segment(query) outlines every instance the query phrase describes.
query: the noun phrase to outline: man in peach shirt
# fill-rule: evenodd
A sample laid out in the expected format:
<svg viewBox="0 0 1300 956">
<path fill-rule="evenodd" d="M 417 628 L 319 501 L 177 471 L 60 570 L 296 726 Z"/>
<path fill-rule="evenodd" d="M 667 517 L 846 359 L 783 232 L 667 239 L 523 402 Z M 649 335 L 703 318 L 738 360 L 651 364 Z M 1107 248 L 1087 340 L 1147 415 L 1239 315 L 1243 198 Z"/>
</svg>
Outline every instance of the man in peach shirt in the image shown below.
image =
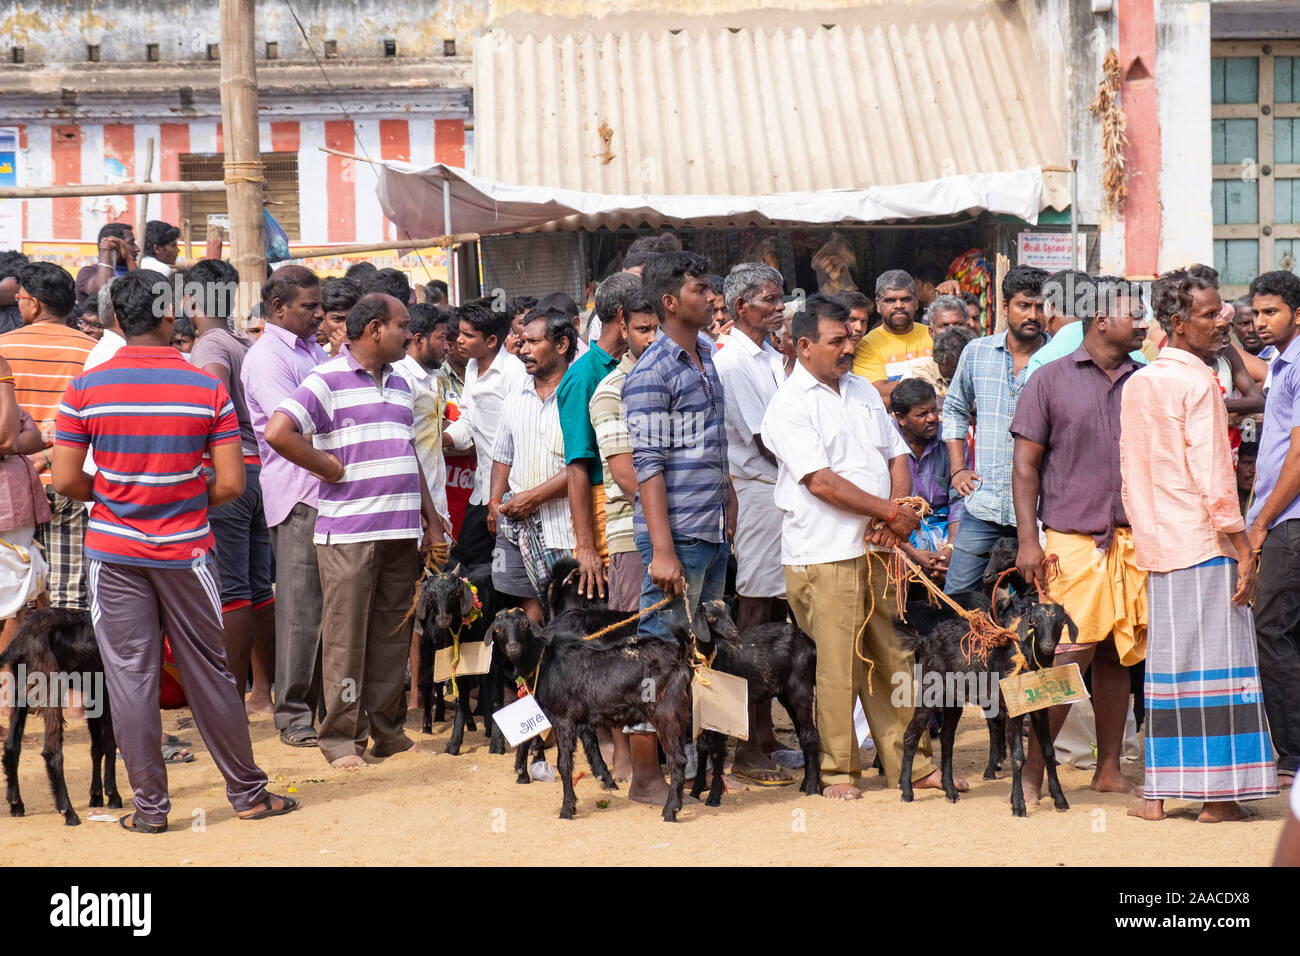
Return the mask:
<svg viewBox="0 0 1300 956">
<path fill-rule="evenodd" d="M 1253 815 L 1237 802 L 1277 795 L 1278 788 L 1257 663 L 1254 629 L 1248 604 L 1255 589 L 1255 566 L 1237 496 L 1227 432 L 1227 413 L 1215 376 L 1206 364 L 1227 342 L 1229 324 L 1211 280 L 1183 269 L 1162 275 L 1153 286 L 1153 311 L 1170 339 L 1153 364 L 1133 376 L 1122 395 L 1120 452 L 1124 502 L 1133 533 L 1137 562 L 1148 574 L 1146 767 L 1143 796 L 1128 813 L 1149 820 L 1163 819 L 1165 799 L 1199 801 L 1201 822 L 1237 821 Z"/>
</svg>

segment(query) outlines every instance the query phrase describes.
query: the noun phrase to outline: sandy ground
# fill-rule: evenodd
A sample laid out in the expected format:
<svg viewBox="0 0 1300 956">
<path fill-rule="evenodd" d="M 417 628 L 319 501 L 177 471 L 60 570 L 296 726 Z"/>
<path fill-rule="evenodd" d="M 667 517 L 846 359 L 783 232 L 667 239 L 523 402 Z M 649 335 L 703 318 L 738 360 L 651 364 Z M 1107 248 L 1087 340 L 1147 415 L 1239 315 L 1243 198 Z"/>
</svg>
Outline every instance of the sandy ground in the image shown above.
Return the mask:
<svg viewBox="0 0 1300 956">
<path fill-rule="evenodd" d="M 799 795 L 793 787 L 755 789 L 727 795 L 719 809 L 688 803 L 675 826 L 661 821 L 659 809 L 630 803 L 623 790 L 610 794 L 607 808 L 596 806 L 608 796 L 589 774 L 577 781 L 578 815 L 572 822 L 557 819 L 562 790 L 558 783 L 515 784 L 512 754 L 490 756 L 482 733 L 468 733 L 462 756 L 403 754 L 356 772 L 331 771 L 318 750 L 282 746 L 269 719 L 259 718 L 249 724 L 256 757 L 278 793 L 294 787 L 305 807 L 292 815 L 255 822 L 238 821 L 226 799 L 220 778 L 185 710 L 164 713 L 164 728 L 194 742 L 195 762 L 169 768 L 172 802 L 169 832 L 160 836 L 130 835 L 113 823 L 90 821 L 90 813 L 125 813 L 88 809 L 89 739 L 84 721 L 69 724 L 65 749 L 68 785 L 83 825 L 67 828 L 55 812 L 37 743 L 25 744 L 19 773 L 27 817 L 0 817 L 0 864 L 101 866 L 250 864 L 339 865 L 555 864 L 716 865 L 988 865 L 1249 866 L 1269 863 L 1286 809 L 1285 796 L 1254 804 L 1261 816 L 1247 823 L 1208 825 L 1195 822 L 1193 805 L 1170 803 L 1171 818 L 1156 824 L 1127 817 L 1128 798 L 1090 792 L 1088 772 L 1063 767 L 1061 779 L 1072 808 L 1057 814 L 1048 802 L 1031 809 L 1028 819 L 1014 819 L 1006 803 L 1010 780 L 982 781 L 987 739 L 982 720 L 969 713 L 959 731 L 955 768 L 973 787 L 953 806 L 938 791 L 921 791 L 909 806 L 872 771 L 864 799 L 847 804 Z M 450 726 L 441 723 L 424 742 L 443 748 Z M 119 789 L 130 807 L 124 772 L 119 769 Z M 1128 764 L 1129 777 L 1140 782 L 1141 766 Z M 412 713 L 407 730 L 415 737 L 419 721 Z M 40 734 L 40 724 L 28 722 L 28 734 Z"/>
</svg>

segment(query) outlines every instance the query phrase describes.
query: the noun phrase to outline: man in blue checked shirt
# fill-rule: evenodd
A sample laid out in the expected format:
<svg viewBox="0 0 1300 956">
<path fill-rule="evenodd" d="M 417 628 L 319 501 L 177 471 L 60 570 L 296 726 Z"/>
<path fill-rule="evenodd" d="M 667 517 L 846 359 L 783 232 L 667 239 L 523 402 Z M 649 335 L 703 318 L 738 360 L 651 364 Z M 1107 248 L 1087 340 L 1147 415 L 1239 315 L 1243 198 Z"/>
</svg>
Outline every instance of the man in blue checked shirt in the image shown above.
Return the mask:
<svg viewBox="0 0 1300 956">
<path fill-rule="evenodd" d="M 958 529 L 944 585 L 947 593 L 978 589 L 992 547 L 1001 536 L 1017 536 L 1011 486 L 1013 440 L 1009 428 L 1020 392 L 1028 379 L 1030 358 L 1047 343 L 1042 288 L 1048 273 L 1034 267 L 1016 266 L 1003 278 L 1002 291 L 1007 310 L 1008 330 L 972 341 L 962 352 L 943 408 L 942 437 L 948 447 L 952 472 L 952 489 L 965 499 L 965 515 Z M 974 470 L 966 466 L 966 435 L 972 412 L 978 412 Z"/>
</svg>

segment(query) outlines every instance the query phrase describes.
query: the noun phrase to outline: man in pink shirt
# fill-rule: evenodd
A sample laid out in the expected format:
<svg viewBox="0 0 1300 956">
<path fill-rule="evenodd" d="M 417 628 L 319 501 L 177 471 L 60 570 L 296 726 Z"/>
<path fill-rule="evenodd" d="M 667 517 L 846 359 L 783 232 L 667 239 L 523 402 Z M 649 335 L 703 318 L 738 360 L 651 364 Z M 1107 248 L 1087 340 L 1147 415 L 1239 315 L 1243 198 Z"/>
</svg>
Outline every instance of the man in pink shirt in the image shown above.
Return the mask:
<svg viewBox="0 0 1300 956">
<path fill-rule="evenodd" d="M 1132 527 L 1137 563 L 1147 574 L 1148 620 L 1145 689 L 1147 704 L 1144 796 L 1128 812 L 1146 820 L 1163 820 L 1165 799 L 1201 801 L 1200 822 L 1221 822 L 1253 816 L 1237 802 L 1277 795 L 1277 779 L 1262 697 L 1253 622 L 1248 605 L 1256 585 L 1255 566 L 1236 492 L 1227 429 L 1227 413 L 1216 378 L 1207 364 L 1227 343 L 1229 325 L 1217 290 L 1208 278 L 1185 269 L 1163 274 L 1153 285 L 1153 311 L 1170 339 L 1151 366 L 1133 375 L 1122 395 L 1120 452 L 1124 504 Z"/>
</svg>

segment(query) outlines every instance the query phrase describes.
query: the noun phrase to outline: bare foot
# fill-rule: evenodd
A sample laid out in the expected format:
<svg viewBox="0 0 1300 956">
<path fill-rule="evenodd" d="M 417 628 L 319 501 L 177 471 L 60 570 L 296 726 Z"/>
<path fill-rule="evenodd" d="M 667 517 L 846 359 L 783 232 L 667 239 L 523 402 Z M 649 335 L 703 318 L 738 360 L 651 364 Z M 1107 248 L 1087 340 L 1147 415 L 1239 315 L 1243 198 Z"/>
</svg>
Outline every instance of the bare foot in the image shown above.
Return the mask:
<svg viewBox="0 0 1300 956">
<path fill-rule="evenodd" d="M 1113 771 L 1103 771 L 1099 769 L 1092 778 L 1091 787 L 1094 791 L 1106 793 L 1119 793 L 1136 797 L 1142 796 L 1139 788 L 1120 773 Z"/>
<path fill-rule="evenodd" d="M 856 800 L 862 798 L 862 793 L 853 783 L 847 783 L 828 786 L 823 789 L 822 794 L 825 798 L 836 800 Z"/>
<path fill-rule="evenodd" d="M 246 703 L 246 714 L 253 716 L 269 716 L 274 714 L 274 707 L 272 702 L 269 697 L 255 699 L 250 696 Z"/>
<path fill-rule="evenodd" d="M 913 789 L 942 789 L 942 773 L 940 769 L 936 769 L 927 776 L 913 783 Z M 954 775 L 953 782 L 957 792 L 968 792 L 970 788 L 968 782 L 963 778 Z M 1029 788 L 1025 788 L 1027 795 Z"/>
<path fill-rule="evenodd" d="M 1236 822 L 1257 817 L 1257 812 L 1232 801 L 1205 802 L 1197 819 L 1203 823 Z"/>
<path fill-rule="evenodd" d="M 334 769 L 340 770 L 361 769 L 367 766 L 366 762 L 358 755 L 353 754 L 341 757 L 331 761 L 330 766 Z"/>
<path fill-rule="evenodd" d="M 1034 787 L 1022 781 L 1022 790 L 1026 807 L 1032 806 L 1036 806 L 1041 803 L 1042 799 L 1039 788 Z M 1009 794 L 1005 801 L 1008 805 L 1012 802 Z"/>
<path fill-rule="evenodd" d="M 737 749 L 731 772 L 745 777 L 759 785 L 782 785 L 794 782 L 794 778 L 779 765 L 774 762 L 761 750 L 757 748 L 745 747 Z"/>
<path fill-rule="evenodd" d="M 612 773 L 616 782 L 623 783 L 629 782 L 632 778 L 633 773 L 630 752 L 621 753 L 616 749 L 612 766 Z"/>
<path fill-rule="evenodd" d="M 410 747 L 393 755 L 398 756 L 402 754 L 420 754 L 437 755 L 438 751 L 419 742 L 413 742 Z"/>
<path fill-rule="evenodd" d="M 728 792 L 746 792 L 749 788 L 745 782 L 735 777 L 728 775 L 724 775 L 724 786 Z"/>
<path fill-rule="evenodd" d="M 272 801 L 269 812 L 263 803 L 245 811 L 237 812 L 237 816 L 242 819 L 247 819 L 257 816 L 271 816 L 280 815 L 297 808 L 298 803 L 296 799 L 273 794 L 268 791 L 266 795 Z"/>
<path fill-rule="evenodd" d="M 1127 811 L 1128 815 L 1151 821 L 1156 821 L 1164 819 L 1163 800 L 1142 799 L 1133 804 Z"/>
<path fill-rule="evenodd" d="M 667 781 L 657 774 L 647 781 L 633 778 L 628 791 L 629 799 L 634 801 L 662 807 L 668 797 L 669 787 Z"/>
</svg>

